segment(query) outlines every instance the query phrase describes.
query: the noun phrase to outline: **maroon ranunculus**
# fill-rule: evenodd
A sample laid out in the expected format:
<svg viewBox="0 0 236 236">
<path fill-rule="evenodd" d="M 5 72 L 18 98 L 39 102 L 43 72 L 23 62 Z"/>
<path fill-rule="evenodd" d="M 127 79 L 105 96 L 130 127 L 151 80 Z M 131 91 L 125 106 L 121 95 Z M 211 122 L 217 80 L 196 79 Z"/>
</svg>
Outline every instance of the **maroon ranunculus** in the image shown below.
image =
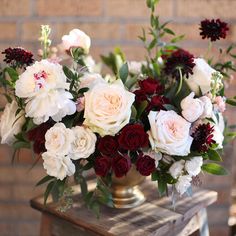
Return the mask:
<svg viewBox="0 0 236 236">
<path fill-rule="evenodd" d="M 111 165 L 111 158 L 106 156 L 100 156 L 95 159 L 94 168 L 96 175 L 103 177 L 105 177 L 108 173 L 110 171 Z"/>
<path fill-rule="evenodd" d="M 53 123 L 48 121 L 48 122 L 43 123 L 27 132 L 27 138 L 31 141 L 33 142 L 33 149 L 36 154 L 38 154 L 42 153 L 46 151 L 45 144 L 45 135 L 48 129 L 50 129 L 53 125 Z"/>
<path fill-rule="evenodd" d="M 147 97 L 144 91 L 142 90 L 136 90 L 135 92 L 134 90 L 135 97 L 135 101 L 138 105 L 142 103 L 143 101 L 147 101 Z"/>
<path fill-rule="evenodd" d="M 165 109 L 164 105 L 167 104 L 171 103 L 170 102 L 169 99 L 163 96 L 157 95 L 155 96 L 153 96 L 146 110 L 148 111 L 153 110 L 158 111 L 162 110 L 166 110 Z"/>
<path fill-rule="evenodd" d="M 118 148 L 118 143 L 116 139 L 114 139 L 116 138 L 108 135 L 106 136 L 105 136 L 99 139 L 97 149 L 98 147 L 99 152 L 105 155 L 109 156 L 113 155 L 117 152 Z"/>
<path fill-rule="evenodd" d="M 127 150 L 135 151 L 136 150 L 143 147 L 147 147 L 149 142 L 148 135 L 145 131 L 142 125 L 138 124 L 132 124 L 125 126 L 122 130 L 118 138 L 119 146 L 121 148 Z"/>
<path fill-rule="evenodd" d="M 126 155 L 127 156 L 123 156 L 119 154 L 118 154 L 113 158 L 112 159 L 112 168 L 114 172 L 116 177 L 119 178 L 120 178 L 127 174 L 131 167 L 131 162 L 130 157 Z"/>
<path fill-rule="evenodd" d="M 139 85 L 142 91 L 147 94 L 151 95 L 155 93 L 162 93 L 163 91 L 163 87 L 160 83 L 160 82 L 153 78 L 149 77 L 148 78 L 141 81 L 139 81 Z"/>
<path fill-rule="evenodd" d="M 155 160 L 149 156 L 147 155 L 140 154 L 138 157 L 137 161 L 136 162 L 136 166 L 137 172 L 138 170 L 140 174 L 144 176 L 148 176 L 154 171 L 156 167 L 155 164 Z"/>
</svg>

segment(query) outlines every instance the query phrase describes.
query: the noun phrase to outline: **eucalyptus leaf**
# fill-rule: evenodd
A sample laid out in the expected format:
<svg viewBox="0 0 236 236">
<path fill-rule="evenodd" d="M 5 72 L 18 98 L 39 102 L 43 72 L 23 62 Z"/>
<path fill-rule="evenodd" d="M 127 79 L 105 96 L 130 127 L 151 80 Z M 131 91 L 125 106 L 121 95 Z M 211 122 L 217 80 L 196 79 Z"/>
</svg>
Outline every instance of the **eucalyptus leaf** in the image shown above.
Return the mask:
<svg viewBox="0 0 236 236">
<path fill-rule="evenodd" d="M 123 64 L 119 70 L 119 76 L 123 83 L 125 84 L 126 81 L 129 73 L 128 64 L 127 62 Z"/>
</svg>

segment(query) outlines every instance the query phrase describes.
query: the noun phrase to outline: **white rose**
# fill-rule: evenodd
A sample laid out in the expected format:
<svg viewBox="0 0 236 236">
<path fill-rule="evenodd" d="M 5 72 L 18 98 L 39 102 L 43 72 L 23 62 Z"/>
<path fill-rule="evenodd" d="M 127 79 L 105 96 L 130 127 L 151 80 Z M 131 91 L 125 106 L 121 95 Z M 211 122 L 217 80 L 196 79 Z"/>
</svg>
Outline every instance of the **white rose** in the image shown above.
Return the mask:
<svg viewBox="0 0 236 236">
<path fill-rule="evenodd" d="M 190 175 L 182 175 L 184 176 L 180 176 L 178 179 L 177 184 L 176 182 L 175 187 L 178 193 L 180 193 L 180 195 L 183 195 L 188 189 L 191 185 L 191 183 L 192 179 Z"/>
<path fill-rule="evenodd" d="M 49 152 L 46 152 L 42 154 L 42 159 L 44 160 L 43 165 L 44 169 L 46 170 L 48 175 L 55 177 L 58 179 L 62 180 L 67 176 L 72 176 L 75 172 L 75 166 L 69 157 L 62 155 Z"/>
<path fill-rule="evenodd" d="M 16 102 L 16 101 L 13 100 L 11 103 L 6 104 L 6 105 L 0 120 L 0 128 L 1 144 L 5 144 L 12 145 L 16 139 L 15 139 L 14 135 L 15 135 L 21 132 L 22 127 L 25 122 L 25 118 L 24 113 L 25 112 L 21 111 L 15 116 L 16 112 L 18 109 L 19 108 Z"/>
<path fill-rule="evenodd" d="M 190 122 L 194 122 L 195 121 L 203 114 L 204 110 L 204 104 L 200 99 L 196 98 L 194 98 L 194 92 L 192 92 L 186 97 L 182 100 L 180 105 L 182 109 L 182 114 L 185 119 Z"/>
<path fill-rule="evenodd" d="M 169 172 L 172 177 L 176 179 L 182 174 L 184 166 L 185 161 L 183 160 L 179 160 L 181 161 L 177 161 L 173 163 L 169 169 Z"/>
<path fill-rule="evenodd" d="M 91 44 L 91 40 L 89 36 L 82 31 L 78 29 L 74 29 L 69 32 L 69 35 L 64 35 L 62 38 L 62 43 L 65 50 L 69 50 L 72 48 L 76 48 L 78 47 L 83 48 L 85 53 L 88 54 Z"/>
<path fill-rule="evenodd" d="M 45 141 L 45 146 L 48 152 L 60 155 L 67 155 L 71 150 L 71 145 L 74 139 L 74 137 L 73 133 L 70 129 L 66 128 L 64 124 L 62 123 L 57 123 L 47 131 L 45 137 L 46 143 Z"/>
<path fill-rule="evenodd" d="M 200 95 L 200 91 L 203 94 L 205 94 L 211 90 L 211 84 L 212 74 L 216 71 L 211 67 L 209 65 L 204 59 L 200 58 L 195 58 L 194 61 L 195 65 L 193 69 L 193 73 L 192 75 L 190 74 L 188 79 L 186 79 L 186 81 L 192 91 L 195 92 L 196 95 Z"/>
<path fill-rule="evenodd" d="M 88 128 L 86 128 L 82 126 L 75 126 L 77 127 L 73 127 L 72 129 L 74 136 L 74 140 L 72 143 L 71 150 L 69 156 L 71 159 L 76 160 L 89 157 L 93 152 L 94 154 L 96 141 L 97 140 L 96 135 Z"/>
<path fill-rule="evenodd" d="M 186 171 L 187 171 L 190 176 L 197 176 L 201 171 L 201 167 L 203 163 L 203 158 L 201 156 L 197 156 L 192 158 L 191 159 L 186 161 L 185 166 Z"/>
<path fill-rule="evenodd" d="M 165 111 L 161 110 L 160 112 L 151 111 L 148 116 L 149 121 L 151 128 L 149 132 L 149 139 L 153 150 L 163 152 L 170 155 L 176 155 L 183 156 L 188 155 L 190 151 L 190 147 L 192 143 L 193 139 L 190 135 L 190 129 L 191 123 L 188 122 L 183 118 L 173 111 Z"/>
<path fill-rule="evenodd" d="M 86 73 L 81 77 L 79 78 L 80 82 L 79 88 L 81 89 L 84 88 L 88 88 L 90 89 L 98 83 L 105 83 L 105 81 L 101 76 L 100 74 L 92 73 Z"/>
<path fill-rule="evenodd" d="M 212 117 L 213 107 L 212 103 L 210 98 L 206 96 L 203 96 L 199 98 L 203 103 L 204 105 L 204 110 L 202 116 L 201 114 L 201 118 L 208 118 Z"/>
<path fill-rule="evenodd" d="M 101 136 L 110 135 L 114 135 L 118 132 L 129 122 L 131 114 L 131 107 L 134 101 L 135 95 L 132 93 L 127 91 L 120 80 L 118 80 L 112 84 L 103 83 L 99 83 L 90 90 L 84 94 L 85 98 L 85 106 L 84 119 L 85 117 L 84 125 L 88 126 L 93 132 L 98 132 Z"/>
</svg>

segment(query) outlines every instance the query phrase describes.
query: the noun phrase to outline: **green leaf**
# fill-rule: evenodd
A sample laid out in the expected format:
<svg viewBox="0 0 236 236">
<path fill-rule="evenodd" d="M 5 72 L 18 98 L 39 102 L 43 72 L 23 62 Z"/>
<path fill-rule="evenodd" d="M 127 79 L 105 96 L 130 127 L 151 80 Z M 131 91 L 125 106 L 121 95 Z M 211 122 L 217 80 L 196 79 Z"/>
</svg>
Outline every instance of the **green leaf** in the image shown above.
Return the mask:
<svg viewBox="0 0 236 236">
<path fill-rule="evenodd" d="M 158 189 L 160 196 L 164 196 L 162 195 L 166 192 L 167 188 L 167 184 L 165 180 L 163 179 L 165 178 L 159 178 L 158 183 Z"/>
<path fill-rule="evenodd" d="M 137 111 L 135 107 L 134 106 L 133 104 L 131 107 L 131 119 L 136 120 L 137 115 Z"/>
<path fill-rule="evenodd" d="M 232 99 L 226 99 L 226 103 L 233 106 L 236 106 L 236 101 L 235 101 Z"/>
<path fill-rule="evenodd" d="M 58 182 L 56 180 L 51 182 L 47 185 L 47 186 L 46 190 L 44 194 L 44 205 L 46 205 L 48 197 L 49 197 L 49 195 L 56 184 Z"/>
<path fill-rule="evenodd" d="M 211 174 L 216 175 L 227 175 L 228 173 L 226 169 L 220 165 L 215 163 L 205 163 L 207 164 L 203 164 L 201 168 L 204 171 Z"/>
<path fill-rule="evenodd" d="M 22 141 L 18 141 L 14 142 L 12 146 L 13 146 L 14 149 L 18 149 L 25 148 L 29 149 L 30 148 L 30 144 L 28 142 Z"/>
<path fill-rule="evenodd" d="M 53 179 L 54 179 L 56 178 L 48 175 L 46 176 L 39 181 L 36 185 L 37 186 L 41 185 Z"/>
<path fill-rule="evenodd" d="M 158 171 L 157 173 L 156 171 L 152 173 L 151 178 L 152 181 L 157 181 L 159 177 Z"/>
<path fill-rule="evenodd" d="M 125 84 L 126 81 L 129 73 L 128 65 L 127 62 L 123 64 L 119 70 L 119 76 L 123 83 Z"/>
<path fill-rule="evenodd" d="M 218 152 L 215 150 L 210 149 L 207 153 L 210 160 L 215 161 L 222 161 L 222 159 Z"/>
<path fill-rule="evenodd" d="M 127 81 L 126 79 L 125 86 L 129 89 L 130 89 L 136 84 L 138 80 L 137 77 L 133 77 L 129 78 Z"/>
<path fill-rule="evenodd" d="M 140 118 L 142 114 L 145 110 L 148 105 L 148 102 L 147 101 L 143 101 L 143 103 L 142 101 L 138 108 L 137 113 L 137 119 L 139 119 Z"/>
<path fill-rule="evenodd" d="M 179 112 L 177 108 L 174 106 L 170 104 L 165 104 L 163 105 L 165 109 L 169 111 L 170 110 L 176 111 L 178 113 Z"/>
<path fill-rule="evenodd" d="M 12 98 L 10 97 L 11 96 L 5 93 L 2 95 L 4 95 L 8 103 L 11 103 L 12 102 Z"/>
<path fill-rule="evenodd" d="M 74 80 L 74 74 L 67 66 L 63 66 L 63 69 L 64 73 L 68 79 Z"/>
<path fill-rule="evenodd" d="M 154 48 L 156 46 L 157 42 L 156 38 L 154 38 L 149 45 L 148 48 L 150 50 Z"/>
<path fill-rule="evenodd" d="M 97 201 L 93 201 L 90 206 L 90 208 L 95 214 L 97 218 L 99 218 L 100 212 L 100 206 L 98 202 Z"/>
<path fill-rule="evenodd" d="M 80 94 L 82 94 L 88 91 L 90 89 L 86 87 L 85 88 L 81 88 L 78 92 Z"/>
<path fill-rule="evenodd" d="M 174 35 L 176 34 L 172 31 L 172 30 L 168 28 L 164 28 L 163 31 L 169 34 Z"/>
<path fill-rule="evenodd" d="M 19 77 L 18 78 L 18 74 L 16 70 L 11 67 L 9 67 L 5 68 L 5 69 L 9 75 L 13 84 L 17 81 Z"/>
<path fill-rule="evenodd" d="M 169 42 L 173 43 L 176 43 L 182 40 L 185 36 L 186 35 L 181 35 L 179 36 L 178 36 L 174 38 Z"/>
</svg>

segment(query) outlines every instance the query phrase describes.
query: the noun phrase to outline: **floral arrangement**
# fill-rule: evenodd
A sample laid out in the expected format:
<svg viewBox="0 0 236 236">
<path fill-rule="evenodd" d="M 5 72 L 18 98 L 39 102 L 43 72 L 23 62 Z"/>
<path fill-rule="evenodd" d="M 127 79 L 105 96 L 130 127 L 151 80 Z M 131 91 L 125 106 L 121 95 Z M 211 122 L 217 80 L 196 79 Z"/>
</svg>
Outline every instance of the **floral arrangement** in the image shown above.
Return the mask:
<svg viewBox="0 0 236 236">
<path fill-rule="evenodd" d="M 51 192 L 54 199 L 61 202 L 63 210 L 72 205 L 69 177 L 73 176 L 76 183 L 80 184 L 84 199 L 90 209 L 98 211 L 99 202 L 113 203 L 109 190 L 112 174 L 119 178 L 125 176 L 133 165 L 142 176 L 151 176 L 152 180 L 157 182 L 160 195 L 168 191 L 168 185 L 173 185 L 173 191 L 181 195 L 189 192 L 191 185 L 199 182 L 199 175 L 201 171 L 219 175 L 227 174 L 226 170 L 220 165 L 223 142 L 236 135 L 226 125 L 222 114 L 226 108 L 226 103 L 236 106 L 236 98 L 225 98 L 224 90 L 236 68 L 228 58 L 236 58 L 233 53 L 234 45 L 230 45 L 227 49 L 219 49 L 220 60 L 214 61 L 217 57 L 211 56 L 213 42 L 225 38 L 229 29 L 227 24 L 219 19 L 202 21 L 200 25 L 200 36 L 209 41 L 209 50 L 204 57 L 197 57 L 176 45 L 184 35 L 176 36 L 171 29 L 167 28 L 167 23 L 161 24 L 155 13 L 156 0 L 147 0 L 147 5 L 151 12 L 149 33 L 144 30 L 140 37 L 148 53 L 142 62 L 127 62 L 121 50 L 117 48 L 107 56 L 101 56 L 103 62 L 114 73 L 105 75 L 101 73 L 101 65 L 95 63 L 89 53 L 91 41 L 88 35 L 78 29 L 72 30 L 69 34 L 62 37 L 61 47 L 51 47 L 50 30 L 49 26 L 42 26 L 40 41 L 42 45 L 38 60 L 33 59 L 32 53 L 20 48 L 8 48 L 3 53 L 6 66 L 1 69 L 0 82 L 8 102 L 3 110 L 0 126 L 1 143 L 11 145 L 16 151 L 22 148 L 31 148 L 37 156 L 35 161 L 42 159 L 44 168 L 47 174 L 37 185 L 46 184 L 45 203 Z M 93 191 L 88 191 L 85 173 L 91 169 L 97 174 L 97 188 Z M 65 65 L 68 58 L 73 60 L 71 67 Z M 162 41 L 167 35 L 171 37 L 169 42 Z"/>
</svg>

